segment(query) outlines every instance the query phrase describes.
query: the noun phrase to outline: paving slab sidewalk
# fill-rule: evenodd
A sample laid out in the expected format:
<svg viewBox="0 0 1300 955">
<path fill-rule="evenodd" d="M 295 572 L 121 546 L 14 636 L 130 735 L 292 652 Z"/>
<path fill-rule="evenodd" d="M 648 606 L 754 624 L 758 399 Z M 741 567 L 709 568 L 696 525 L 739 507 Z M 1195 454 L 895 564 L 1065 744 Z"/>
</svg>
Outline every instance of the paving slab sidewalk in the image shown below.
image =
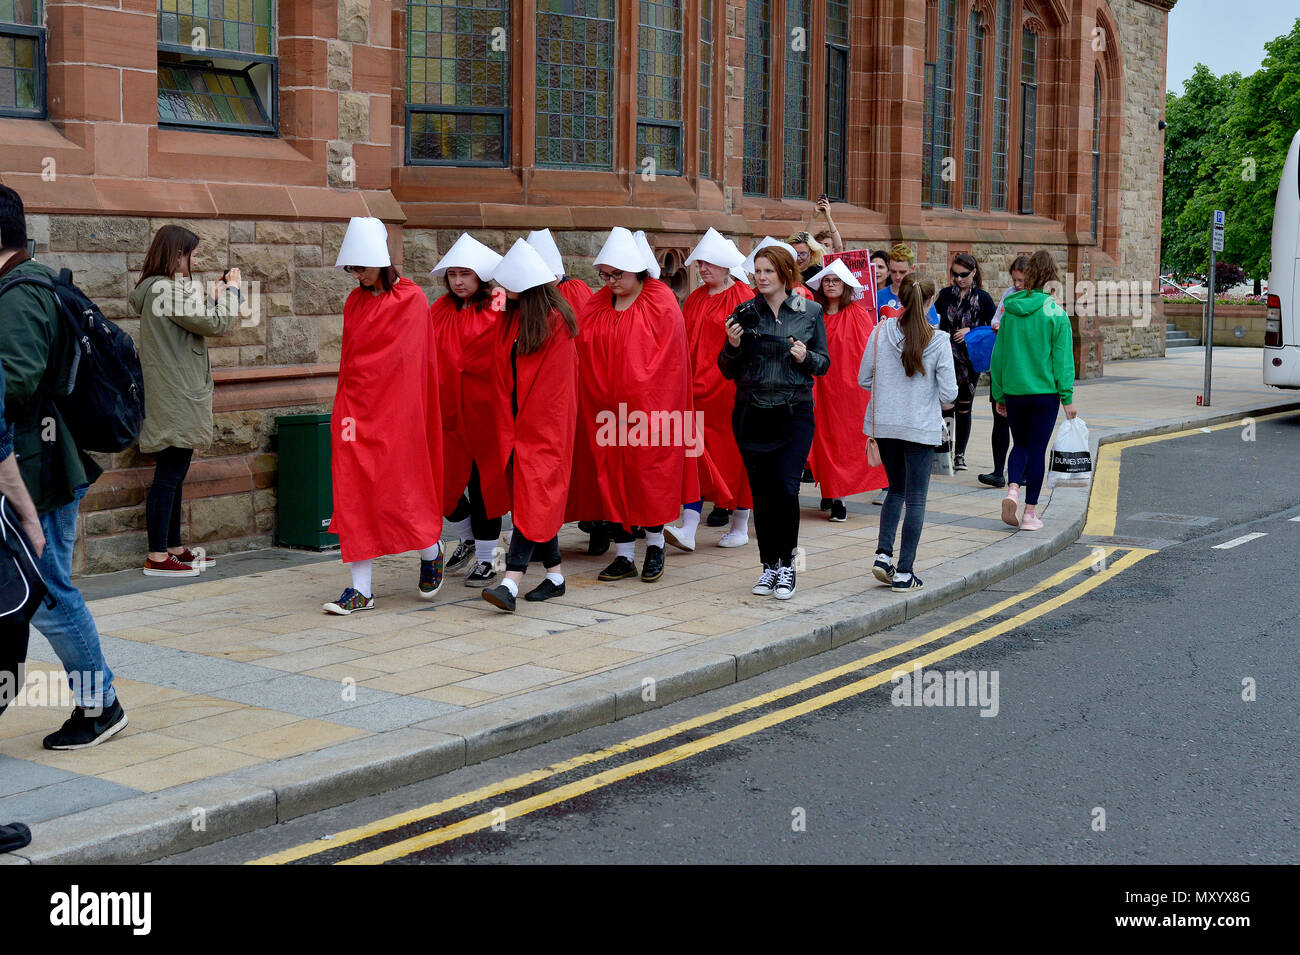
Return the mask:
<svg viewBox="0 0 1300 955">
<path fill-rule="evenodd" d="M 0 862 L 139 862 L 186 849 L 532 745 L 715 688 L 873 633 L 991 583 L 1062 549 L 1079 536 L 1090 492 L 1075 487 L 1044 491 L 1044 531 L 1018 534 L 999 521 L 1001 492 L 979 486 L 974 475 L 991 468 L 989 403 L 980 396 L 965 473 L 933 479 L 916 569 L 926 580 L 925 590 L 903 596 L 878 585 L 870 575 L 879 511 L 868 494 L 849 500 L 849 521 L 831 524 L 817 508 L 818 491 L 807 485 L 801 537 L 806 562 L 794 599 L 782 602 L 749 594 L 757 569 L 756 545 L 727 550 L 714 546 L 724 529 L 701 528 L 696 553 L 669 552 L 662 581 L 599 583 L 595 576 L 609 558 L 587 558 L 584 537 L 570 526 L 561 534 L 568 588 L 566 596 L 501 615 L 453 576 L 432 604 L 417 598 L 414 556 L 380 559 L 375 567 L 376 610 L 344 618 L 325 616 L 319 606 L 342 590 L 347 576 L 336 557 L 277 551 L 227 557 L 195 583 L 162 582 L 127 572 L 82 581 L 131 724 L 119 737 L 93 750 L 59 753 L 44 751 L 39 741 L 68 715 L 60 704 L 12 706 L 0 720 L 0 822 L 23 821 L 33 826 L 33 844 Z M 1107 378 L 1079 383 L 1075 399 L 1095 443 L 1299 406 L 1299 400 L 1260 384 L 1260 349 L 1219 349 L 1215 357 L 1214 408 L 1197 408 L 1203 351 L 1188 348 L 1164 359 L 1111 364 Z M 33 635 L 30 670 L 59 686 L 58 666 L 46 642 Z M 654 680 L 654 702 L 642 699 L 648 680 Z"/>
</svg>

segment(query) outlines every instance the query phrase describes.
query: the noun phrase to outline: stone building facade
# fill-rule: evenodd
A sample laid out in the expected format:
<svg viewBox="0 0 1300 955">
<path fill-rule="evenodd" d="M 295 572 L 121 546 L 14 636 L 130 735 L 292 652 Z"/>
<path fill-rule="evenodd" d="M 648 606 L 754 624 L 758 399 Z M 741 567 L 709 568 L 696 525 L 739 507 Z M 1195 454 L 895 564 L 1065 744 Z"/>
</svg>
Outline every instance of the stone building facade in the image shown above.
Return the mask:
<svg viewBox="0 0 1300 955">
<path fill-rule="evenodd" d="M 217 442 L 197 455 L 185 487 L 186 540 L 219 553 L 273 542 L 277 488 L 275 418 L 282 414 L 329 410 L 336 378 L 348 277 L 331 267 L 349 216 L 371 214 L 388 222 L 392 254 L 402 271 L 436 294 L 428 269 L 463 230 L 501 251 L 531 228 L 551 227 L 572 275 L 594 282 L 591 260 L 611 225 L 647 230 L 673 286 L 683 295 L 696 280 L 680 263 L 710 225 L 749 248 L 760 238 L 804 229 L 819 193 L 831 196 L 835 221 L 849 247 L 911 243 L 924 270 L 942 280 L 953 254 L 972 251 L 995 292 L 1010 282 L 1006 269 L 1015 253 L 1046 247 L 1075 281 L 1156 282 L 1159 250 L 1166 23 L 1174 0 L 580 0 L 559 10 L 540 0 L 235 0 L 47 0 L 16 4 L 12 22 L 0 20 L 0 45 L 14 38 L 17 86 L 8 86 L 0 63 L 0 179 L 23 195 L 39 261 L 68 268 L 108 315 L 134 333 L 139 325 L 126 304 L 153 232 L 165 222 L 181 223 L 200 235 L 198 267 L 210 276 L 235 265 L 260 288 L 259 313 L 212 343 Z M 137 565 L 145 549 L 143 502 L 153 461 L 133 450 L 110 457 L 85 502 L 77 570 L 93 573 Z M 1075 319 L 1078 373 L 1093 377 L 1111 360 L 1163 354 L 1163 318 L 1079 314 Z"/>
</svg>

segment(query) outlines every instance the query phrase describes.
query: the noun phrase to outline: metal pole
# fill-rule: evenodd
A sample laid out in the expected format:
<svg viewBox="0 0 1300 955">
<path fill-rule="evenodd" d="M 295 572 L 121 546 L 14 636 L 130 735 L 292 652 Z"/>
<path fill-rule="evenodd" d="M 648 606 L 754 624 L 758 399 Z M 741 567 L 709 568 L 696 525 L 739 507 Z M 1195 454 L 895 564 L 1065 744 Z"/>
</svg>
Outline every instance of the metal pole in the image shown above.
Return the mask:
<svg viewBox="0 0 1300 955">
<path fill-rule="evenodd" d="M 1202 404 L 1207 407 L 1211 405 L 1211 381 L 1214 315 L 1215 275 L 1216 258 L 1212 243 L 1210 254 L 1208 286 L 1209 290 L 1205 345 L 1205 361 L 1203 399 Z"/>
</svg>

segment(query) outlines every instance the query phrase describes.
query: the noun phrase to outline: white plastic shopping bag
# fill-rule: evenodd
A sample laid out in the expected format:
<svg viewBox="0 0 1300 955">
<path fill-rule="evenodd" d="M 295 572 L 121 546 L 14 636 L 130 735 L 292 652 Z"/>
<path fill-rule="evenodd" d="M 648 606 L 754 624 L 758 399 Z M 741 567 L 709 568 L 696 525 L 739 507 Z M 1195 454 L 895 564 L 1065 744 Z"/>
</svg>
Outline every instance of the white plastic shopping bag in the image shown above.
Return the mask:
<svg viewBox="0 0 1300 955">
<path fill-rule="evenodd" d="M 1093 469 L 1089 446 L 1089 436 L 1085 421 L 1080 416 L 1063 422 L 1058 428 L 1051 454 L 1047 483 L 1048 487 L 1067 486 L 1087 487 L 1092 479 Z"/>
</svg>

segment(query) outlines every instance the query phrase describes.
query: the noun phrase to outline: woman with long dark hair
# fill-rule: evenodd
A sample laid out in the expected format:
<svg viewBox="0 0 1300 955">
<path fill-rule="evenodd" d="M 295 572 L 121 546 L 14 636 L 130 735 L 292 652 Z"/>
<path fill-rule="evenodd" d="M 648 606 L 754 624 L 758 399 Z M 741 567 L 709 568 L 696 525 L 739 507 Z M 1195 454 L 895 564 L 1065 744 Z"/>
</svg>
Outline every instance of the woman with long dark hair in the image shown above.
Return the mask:
<svg viewBox="0 0 1300 955">
<path fill-rule="evenodd" d="M 201 284 L 193 280 L 194 254 L 200 240 L 196 234 L 175 224 L 160 227 L 146 254 L 140 280 L 130 295 L 130 305 L 140 317 L 140 354 L 144 383 L 146 416 L 139 439 L 140 451 L 155 457 L 155 473 L 146 498 L 146 524 L 149 549 L 143 571 L 146 576 L 193 577 L 216 562 L 192 551 L 180 541 L 183 484 L 195 450 L 210 446 L 213 439 L 213 381 L 205 338 L 225 334 L 238 316 L 239 269 L 230 269 L 205 297 Z"/>
<path fill-rule="evenodd" d="M 460 540 L 443 569 L 448 574 L 472 563 L 464 584 L 480 588 L 495 580 L 494 554 L 501 534 L 501 519 L 488 519 L 484 504 L 484 484 L 495 487 L 498 495 L 504 493 L 505 465 L 495 411 L 494 344 L 501 307 L 495 307 L 488 278 L 503 258 L 468 234 L 463 233 L 430 273 L 442 278 L 447 291 L 429 307 L 439 351 L 440 397 L 444 437 L 443 513 Z"/>
<path fill-rule="evenodd" d="M 1006 415 L 1014 442 L 1007 463 L 1008 491 L 1002 503 L 1002 521 L 1029 532 L 1044 527 L 1035 511 L 1045 472 L 1045 454 L 1061 407 L 1068 421 L 1078 414 L 1073 402 L 1074 363 L 1070 320 L 1062 307 L 1044 290 L 1049 283 L 1059 281 L 1056 265 L 1050 253 L 1040 249 L 1032 254 L 1025 270 L 1025 289 L 1007 297 L 991 361 L 992 394 L 998 414 Z M 1024 516 L 1017 518 L 1022 482 L 1024 491 Z"/>
<path fill-rule="evenodd" d="M 491 513 L 510 508 L 514 526 L 506 558 L 506 573 L 501 585 L 483 590 L 483 599 L 502 610 L 514 611 L 521 581 L 533 557 L 541 560 L 547 576 L 524 599 L 539 602 L 566 593 L 557 533 L 564 521 L 577 416 L 577 323 L 570 307 L 554 283 L 554 273 L 531 245 L 521 238 L 515 244 L 491 275 L 506 292 L 507 303 L 496 334 L 497 398 L 500 406 L 508 458 L 507 477 L 508 500 L 488 501 Z"/>
<path fill-rule="evenodd" d="M 949 267 L 952 284 L 939 291 L 936 306 L 940 319 L 939 329 L 949 334 L 952 345 L 955 372 L 958 385 L 958 395 L 954 405 L 955 428 L 953 465 L 955 470 L 966 470 L 965 454 L 971 432 L 973 402 L 980 375 L 975 369 L 964 343 L 965 336 L 971 328 L 990 326 L 997 307 L 988 292 L 984 290 L 981 271 L 976 259 L 968 253 L 958 253 Z"/>
<path fill-rule="evenodd" d="M 797 589 L 794 562 L 800 523 L 799 485 L 815 431 L 813 383 L 815 376 L 825 375 L 830 365 L 822 307 L 795 292 L 802 280 L 793 256 L 783 248 L 771 246 L 754 254 L 754 276 L 757 296 L 739 306 L 726 323 L 727 341 L 717 359 L 722 374 L 736 383 L 736 399 L 732 418 L 733 430 L 745 464 L 754 500 L 753 516 L 763 570 L 752 592 L 756 595 L 790 599 Z"/>
<path fill-rule="evenodd" d="M 873 576 L 897 590 L 921 589 L 924 583 L 914 574 L 914 559 L 922 531 L 934 452 L 942 434 L 942 409 L 958 395 L 948 334 L 931 327 L 926 316 L 935 295 L 934 282 L 912 273 L 903 277 L 897 292 L 904 308 L 901 316 L 884 319 L 876 327 L 862 357 L 858 378 L 860 386 L 871 391 L 863 431 L 874 438 L 889 479 L 889 492 L 882 507 Z M 895 535 L 905 507 L 901 546 L 896 566 L 893 560 Z"/>
</svg>

